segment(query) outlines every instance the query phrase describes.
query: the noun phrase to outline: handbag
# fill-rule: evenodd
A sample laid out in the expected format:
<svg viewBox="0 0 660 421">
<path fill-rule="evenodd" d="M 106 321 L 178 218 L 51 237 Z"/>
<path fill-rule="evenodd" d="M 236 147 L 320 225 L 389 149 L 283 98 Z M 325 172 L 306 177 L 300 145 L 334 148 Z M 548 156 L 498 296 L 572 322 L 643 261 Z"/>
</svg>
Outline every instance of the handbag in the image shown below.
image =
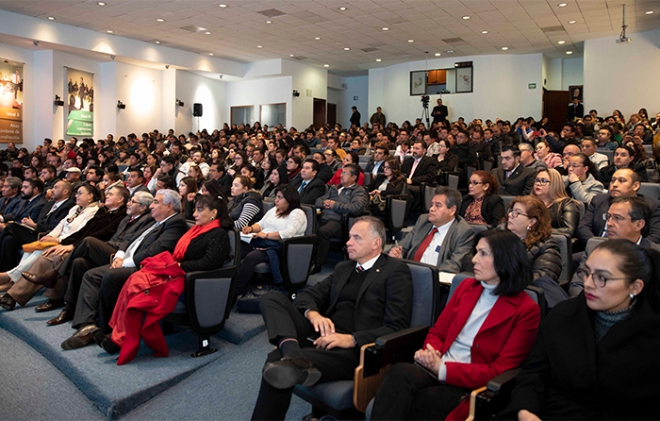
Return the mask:
<svg viewBox="0 0 660 421">
<path fill-rule="evenodd" d="M 372 195 L 370 200 L 371 204 L 371 205 L 375 206 L 382 212 L 384 212 L 386 208 L 386 200 L 380 195 Z"/>
<path fill-rule="evenodd" d="M 55 242 L 50 242 L 37 241 L 22 245 L 23 250 L 25 253 L 29 253 L 33 252 L 37 250 L 44 250 L 50 247 L 51 247 L 59 245 L 59 243 Z"/>
</svg>

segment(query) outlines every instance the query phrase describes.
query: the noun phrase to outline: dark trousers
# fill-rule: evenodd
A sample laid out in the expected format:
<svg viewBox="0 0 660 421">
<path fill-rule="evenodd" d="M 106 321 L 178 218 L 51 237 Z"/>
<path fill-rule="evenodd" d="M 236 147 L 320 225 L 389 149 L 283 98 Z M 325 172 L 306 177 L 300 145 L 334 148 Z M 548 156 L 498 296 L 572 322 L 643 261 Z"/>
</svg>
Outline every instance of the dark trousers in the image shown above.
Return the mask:
<svg viewBox="0 0 660 421">
<path fill-rule="evenodd" d="M 59 269 L 60 277 L 57 284 L 63 283 L 67 284 L 66 291 L 64 298 L 66 302 L 74 305 L 77 303 L 79 291 L 83 280 L 84 274 L 89 270 L 103 265 L 107 265 L 110 261 L 110 256 L 118 250 L 102 241 L 92 237 L 88 237 L 76 246 L 73 251 L 62 264 Z M 56 286 L 55 291 L 61 291 L 65 289 Z M 54 296 L 50 298 L 62 298 Z"/>
<path fill-rule="evenodd" d="M 420 186 L 407 185 L 408 203 L 408 211 L 417 211 L 421 209 L 421 190 Z"/>
<path fill-rule="evenodd" d="M 36 232 L 16 224 L 7 224 L 0 235 L 0 272 L 6 272 L 17 266 L 20 261 L 20 253 L 22 250 L 21 246 L 37 240 L 37 234 Z"/>
<path fill-rule="evenodd" d="M 252 277 L 254 273 L 254 268 L 261 263 L 268 262 L 271 270 L 274 285 L 283 285 L 283 278 L 281 274 L 279 254 L 280 250 L 280 242 L 276 240 L 254 239 L 248 244 L 242 245 L 241 249 L 242 259 L 239 270 L 238 282 L 235 291 L 237 297 L 247 292 Z"/>
<path fill-rule="evenodd" d="M 373 420 L 440 420 L 445 419 L 450 412 L 458 406 L 464 396 L 470 393 L 470 390 L 444 384 L 433 378 L 423 369 L 411 363 L 400 363 L 394 365 L 388 372 L 375 397 L 371 418 Z"/>
<path fill-rule="evenodd" d="M 109 264 L 87 271 L 83 277 L 82 283 L 78 297 L 72 326 L 76 329 L 88 324 L 96 323 L 98 318 L 98 323 L 102 330 L 107 334 L 112 333 L 109 324 L 117 299 L 122 288 L 126 281 L 132 273 L 136 272 L 138 268 L 119 268 L 111 269 Z"/>
<path fill-rule="evenodd" d="M 261 301 L 261 310 L 267 329 L 269 341 L 276 345 L 276 339 L 284 337 L 296 338 L 300 344 L 304 355 L 322 374 L 320 382 L 327 382 L 352 379 L 356 368 L 359 363 L 359 348 L 325 350 L 313 348 L 310 342 L 306 338 L 311 335 L 317 335 L 311 323 L 304 317 L 303 313 L 290 302 L 285 295 L 278 292 L 274 292 L 264 296 Z M 283 420 L 290 404 L 293 388 L 285 389 L 275 389 L 262 379 L 259 394 L 252 417 L 255 420 Z M 267 362 L 277 361 L 283 357 L 278 348 L 268 355 Z"/>
<path fill-rule="evenodd" d="M 324 264 L 327 262 L 330 248 L 330 240 L 333 238 L 337 238 L 341 239 L 342 235 L 342 226 L 341 222 L 335 221 L 330 221 L 325 223 L 322 227 L 320 227 L 317 233 L 316 246 L 316 254 L 314 258 L 315 264 L 319 266 Z"/>
</svg>

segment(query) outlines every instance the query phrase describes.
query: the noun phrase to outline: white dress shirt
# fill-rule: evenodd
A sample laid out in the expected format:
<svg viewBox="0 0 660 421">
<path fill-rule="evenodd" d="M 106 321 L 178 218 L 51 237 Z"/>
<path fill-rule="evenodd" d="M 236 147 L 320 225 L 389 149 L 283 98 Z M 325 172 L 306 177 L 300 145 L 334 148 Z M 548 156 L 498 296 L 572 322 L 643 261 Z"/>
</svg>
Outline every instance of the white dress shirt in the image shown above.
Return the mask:
<svg viewBox="0 0 660 421">
<path fill-rule="evenodd" d="M 455 222 L 455 218 L 453 220 L 437 228 L 438 230 L 435 234 L 431 242 L 424 253 L 420 261 L 422 263 L 429 264 L 435 266 L 438 264 L 438 260 L 442 245 L 447 234 L 451 226 Z"/>
</svg>

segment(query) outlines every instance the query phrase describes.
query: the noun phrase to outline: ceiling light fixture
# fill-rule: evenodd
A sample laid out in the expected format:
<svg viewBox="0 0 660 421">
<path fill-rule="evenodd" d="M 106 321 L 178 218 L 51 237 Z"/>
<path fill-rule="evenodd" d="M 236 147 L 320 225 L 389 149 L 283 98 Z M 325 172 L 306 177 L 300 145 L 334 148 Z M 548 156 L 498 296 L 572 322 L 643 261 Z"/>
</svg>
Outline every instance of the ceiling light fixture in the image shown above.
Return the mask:
<svg viewBox="0 0 660 421">
<path fill-rule="evenodd" d="M 505 51 L 509 49 L 509 47 L 502 47 L 501 50 Z"/>
<path fill-rule="evenodd" d="M 389 29 L 389 27 L 383 27 L 382 30 L 384 31 L 388 31 Z"/>
<path fill-rule="evenodd" d="M 109 34 L 114 34 L 114 31 L 110 30 L 105 31 Z"/>
<path fill-rule="evenodd" d="M 566 51 L 566 54 L 570 55 L 574 53 L 571 51 Z"/>
<path fill-rule="evenodd" d="M 645 12 L 646 15 L 650 15 L 654 13 L 654 11 L 652 10 L 648 11 Z"/>
<path fill-rule="evenodd" d="M 447 53 L 454 53 L 454 50 L 447 50 Z"/>
<path fill-rule="evenodd" d="M 409 39 L 408 42 L 408 43 L 412 43 L 415 41 L 413 39 Z"/>
<path fill-rule="evenodd" d="M 206 31 L 205 34 L 206 35 L 211 35 L 211 32 L 210 31 Z"/>
<path fill-rule="evenodd" d="M 470 18 L 470 16 L 463 16 L 462 19 L 465 20 L 469 20 Z"/>
<path fill-rule="evenodd" d="M 222 8 L 227 8 L 227 5 L 225 4 L 219 4 L 219 7 Z"/>
<path fill-rule="evenodd" d="M 96 3 L 100 6 L 105 6 L 106 4 L 107 3 L 101 2 Z"/>
<path fill-rule="evenodd" d="M 156 19 L 157 21 L 157 22 L 163 23 L 161 22 L 165 22 L 165 20 L 161 18 Z"/>
<path fill-rule="evenodd" d="M 329 64 L 324 64 L 324 67 L 328 68 L 329 66 Z"/>
<path fill-rule="evenodd" d="M 435 53 L 436 58 L 437 57 L 441 56 L 441 53 Z"/>
<path fill-rule="evenodd" d="M 316 37 L 313 39 L 317 40 L 321 40 L 321 37 Z"/>
<path fill-rule="evenodd" d="M 567 5 L 567 3 L 562 3 L 558 4 L 558 7 L 566 7 Z"/>
<path fill-rule="evenodd" d="M 348 9 L 344 6 L 340 7 L 339 6 L 339 10 L 341 11 L 345 11 Z"/>
<path fill-rule="evenodd" d="M 487 34 L 490 32 L 486 30 L 485 30 L 480 32 L 483 34 Z"/>
<path fill-rule="evenodd" d="M 53 21 L 54 19 L 55 21 L 55 18 L 51 16 L 49 16 L 48 19 L 49 20 Z"/>
<path fill-rule="evenodd" d="M 348 47 L 344 47 L 344 51 L 350 51 L 350 48 Z"/>
<path fill-rule="evenodd" d="M 209 56 L 214 56 L 214 53 L 208 53 Z"/>
<path fill-rule="evenodd" d="M 290 54 L 290 57 L 295 57 L 295 55 L 294 54 Z"/>
<path fill-rule="evenodd" d="M 161 42 L 159 41 L 155 41 L 156 44 L 161 44 Z"/>
<path fill-rule="evenodd" d="M 561 40 L 557 42 L 559 43 L 557 44 L 561 45 L 565 44 L 565 41 Z"/>
<path fill-rule="evenodd" d="M 263 48 L 263 46 L 261 45 L 257 45 L 257 48 Z"/>
<path fill-rule="evenodd" d="M 266 21 L 267 24 L 271 24 L 273 22 L 269 20 Z"/>
<path fill-rule="evenodd" d="M 379 62 L 383 61 L 379 58 L 380 59 L 376 59 L 376 62 Z"/>
<path fill-rule="evenodd" d="M 577 22 L 574 20 L 572 20 L 567 23 L 571 24 L 575 24 Z"/>
</svg>

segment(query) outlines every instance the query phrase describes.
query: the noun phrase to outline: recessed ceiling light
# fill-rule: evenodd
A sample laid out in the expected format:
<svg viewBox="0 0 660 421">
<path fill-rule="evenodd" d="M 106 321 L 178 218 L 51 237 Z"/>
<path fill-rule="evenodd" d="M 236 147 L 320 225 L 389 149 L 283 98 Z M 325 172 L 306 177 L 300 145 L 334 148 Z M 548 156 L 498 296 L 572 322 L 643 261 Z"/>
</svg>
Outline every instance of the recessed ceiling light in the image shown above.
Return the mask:
<svg viewBox="0 0 660 421">
<path fill-rule="evenodd" d="M 165 20 L 161 18 L 156 19 L 157 21 L 158 22 L 162 22 L 160 23 L 165 22 Z"/>
<path fill-rule="evenodd" d="M 49 20 L 53 21 L 54 19 L 55 21 L 55 18 L 51 16 L 49 16 L 48 19 Z"/>
<path fill-rule="evenodd" d="M 558 4 L 558 7 L 566 7 L 567 5 L 567 3 L 562 3 Z"/>
<path fill-rule="evenodd" d="M 263 46 L 261 45 L 257 45 L 257 48 L 263 48 Z"/>
<path fill-rule="evenodd" d="M 575 24 L 577 22 L 574 20 L 572 20 L 567 23 L 571 24 Z"/>
<path fill-rule="evenodd" d="M 454 50 L 447 50 L 447 53 L 454 53 Z"/>
<path fill-rule="evenodd" d="M 211 32 L 210 31 L 206 31 L 205 34 L 206 35 L 211 35 Z"/>
<path fill-rule="evenodd" d="M 324 67 L 328 68 L 329 66 L 329 64 L 324 64 Z"/>
<path fill-rule="evenodd" d="M 156 44 L 160 44 L 162 42 L 159 41 L 155 41 Z"/>
<path fill-rule="evenodd" d="M 111 30 L 109 30 L 105 31 L 109 34 L 113 34 L 115 32 Z"/>
<path fill-rule="evenodd" d="M 316 37 L 313 39 L 317 40 L 321 40 L 321 37 Z"/>
<path fill-rule="evenodd" d="M 348 47 L 344 47 L 344 51 L 350 51 L 350 48 Z"/>
<path fill-rule="evenodd" d="M 559 43 L 557 44 L 561 45 L 565 44 L 565 41 L 563 40 L 561 40 L 557 42 Z"/>
<path fill-rule="evenodd" d="M 408 43 L 412 43 L 415 41 L 413 39 L 409 39 L 408 42 Z"/>
<path fill-rule="evenodd" d="M 225 8 L 228 6 L 225 4 L 219 4 L 219 7 L 221 8 Z"/>
<path fill-rule="evenodd" d="M 383 27 L 382 30 L 384 31 L 388 31 L 389 29 L 389 27 Z"/>
<path fill-rule="evenodd" d="M 295 57 L 295 55 L 294 54 L 290 54 L 290 57 Z"/>
<path fill-rule="evenodd" d="M 480 32 L 483 34 L 487 34 L 490 32 L 486 30 L 485 30 Z"/>
<path fill-rule="evenodd" d="M 266 21 L 267 24 L 271 24 L 273 22 L 269 20 Z"/>
<path fill-rule="evenodd" d="M 105 6 L 106 4 L 107 3 L 101 2 L 96 3 L 100 6 Z"/>
<path fill-rule="evenodd" d="M 345 11 L 348 9 L 344 6 L 340 7 L 339 6 L 339 10 L 341 11 Z"/>
<path fill-rule="evenodd" d="M 376 62 L 379 62 L 383 61 L 379 58 L 380 59 L 376 59 Z"/>
<path fill-rule="evenodd" d="M 652 14 L 655 12 L 652 10 L 648 11 L 646 11 L 645 14 L 648 15 Z"/>
<path fill-rule="evenodd" d="M 212 53 L 208 53 L 209 56 L 214 56 L 214 54 Z"/>
<path fill-rule="evenodd" d="M 469 20 L 470 18 L 470 16 L 463 16 L 462 19 L 465 20 Z"/>
<path fill-rule="evenodd" d="M 436 58 L 437 57 L 441 56 L 441 53 L 435 53 Z"/>
<path fill-rule="evenodd" d="M 571 51 L 568 51 L 565 53 L 569 55 L 572 54 L 574 53 Z"/>
<path fill-rule="evenodd" d="M 508 47 L 502 47 L 501 50 L 505 50 L 504 51 L 508 50 Z"/>
</svg>

